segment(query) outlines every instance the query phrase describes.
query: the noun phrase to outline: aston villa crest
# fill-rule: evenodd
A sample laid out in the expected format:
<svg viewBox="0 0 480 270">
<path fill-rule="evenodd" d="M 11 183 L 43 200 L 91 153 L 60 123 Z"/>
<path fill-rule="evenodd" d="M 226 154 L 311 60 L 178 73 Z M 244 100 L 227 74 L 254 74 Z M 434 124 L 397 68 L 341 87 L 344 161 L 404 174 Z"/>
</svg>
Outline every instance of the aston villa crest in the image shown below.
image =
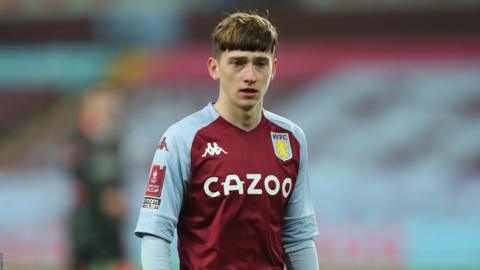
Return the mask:
<svg viewBox="0 0 480 270">
<path fill-rule="evenodd" d="M 292 158 L 292 152 L 288 133 L 283 133 L 271 132 L 272 143 L 273 145 L 274 151 L 277 157 L 283 161 L 284 161 L 288 160 Z"/>
</svg>

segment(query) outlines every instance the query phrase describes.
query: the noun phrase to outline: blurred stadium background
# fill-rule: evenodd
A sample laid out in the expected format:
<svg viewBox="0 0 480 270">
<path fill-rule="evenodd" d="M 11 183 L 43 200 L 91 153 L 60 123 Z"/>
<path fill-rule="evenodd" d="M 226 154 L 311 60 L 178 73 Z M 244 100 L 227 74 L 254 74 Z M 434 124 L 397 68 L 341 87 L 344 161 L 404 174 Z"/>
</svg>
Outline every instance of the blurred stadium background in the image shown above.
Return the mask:
<svg viewBox="0 0 480 270">
<path fill-rule="evenodd" d="M 206 73 L 206 60 L 211 51 L 209 38 L 212 28 L 226 12 L 257 9 L 261 12 L 268 9 L 272 22 L 279 28 L 280 42 L 277 52 L 279 72 L 268 93 L 266 107 L 297 122 L 304 129 L 309 140 L 312 189 L 320 234 L 316 241 L 321 269 L 480 269 L 480 0 L 302 0 L 298 1 L 172 0 L 129 1 L 125 0 L 0 0 L 0 251 L 5 269 L 67 269 L 72 261 L 73 237 L 69 230 L 81 221 L 81 209 L 92 198 L 100 198 L 99 211 L 119 221 L 124 257 L 115 269 L 139 269 L 139 242 L 133 233 L 153 153 L 160 137 L 167 126 L 202 107 L 216 97 L 217 89 Z M 88 171 L 107 176 L 117 189 L 104 196 L 85 195 L 85 185 L 92 189 L 102 185 L 78 183 L 78 142 L 73 139 L 78 130 L 95 137 L 103 149 L 92 160 Z M 105 269 L 113 265 L 100 262 L 89 269 Z"/>
</svg>

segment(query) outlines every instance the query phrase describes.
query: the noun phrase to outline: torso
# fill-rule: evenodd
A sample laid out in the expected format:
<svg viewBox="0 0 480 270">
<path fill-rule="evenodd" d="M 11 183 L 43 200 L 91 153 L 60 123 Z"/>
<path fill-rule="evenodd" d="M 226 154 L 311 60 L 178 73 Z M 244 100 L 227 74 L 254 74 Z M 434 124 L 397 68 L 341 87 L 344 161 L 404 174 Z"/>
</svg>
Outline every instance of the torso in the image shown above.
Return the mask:
<svg viewBox="0 0 480 270">
<path fill-rule="evenodd" d="M 179 250 L 181 269 L 283 269 L 284 257 L 281 240 L 284 209 L 295 185 L 299 166 L 299 143 L 290 131 L 282 128 L 263 116 L 258 126 L 252 130 L 247 132 L 235 127 L 220 117 L 196 133 L 191 146 L 191 166 L 190 177 L 178 224 Z"/>
</svg>

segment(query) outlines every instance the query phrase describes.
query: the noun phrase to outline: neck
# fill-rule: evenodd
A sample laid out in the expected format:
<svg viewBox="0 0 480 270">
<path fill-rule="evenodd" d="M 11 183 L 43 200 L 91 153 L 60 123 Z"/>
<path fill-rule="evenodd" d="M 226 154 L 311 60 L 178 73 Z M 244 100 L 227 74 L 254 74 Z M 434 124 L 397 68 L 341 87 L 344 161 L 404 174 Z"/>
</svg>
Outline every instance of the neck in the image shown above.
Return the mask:
<svg viewBox="0 0 480 270">
<path fill-rule="evenodd" d="M 262 113 L 263 103 L 259 102 L 256 106 L 247 109 L 236 106 L 232 104 L 225 104 L 218 100 L 213 106 L 218 113 L 227 121 L 233 125 L 245 131 L 249 131 L 255 128 L 261 121 L 262 117 Z"/>
</svg>

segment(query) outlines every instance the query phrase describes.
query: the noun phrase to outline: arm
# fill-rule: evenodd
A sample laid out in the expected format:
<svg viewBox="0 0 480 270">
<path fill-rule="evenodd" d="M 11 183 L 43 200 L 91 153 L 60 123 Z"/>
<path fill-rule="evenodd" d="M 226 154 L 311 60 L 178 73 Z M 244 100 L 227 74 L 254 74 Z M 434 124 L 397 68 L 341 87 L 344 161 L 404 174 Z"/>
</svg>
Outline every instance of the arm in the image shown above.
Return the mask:
<svg viewBox="0 0 480 270">
<path fill-rule="evenodd" d="M 168 129 L 157 148 L 153 160 L 143 203 L 135 232 L 135 235 L 142 238 L 142 265 L 148 266 L 157 265 L 161 262 L 167 265 L 170 264 L 169 244 L 173 239 L 174 231 L 177 225 L 179 215 L 186 187 L 186 179 L 188 179 L 189 158 L 188 151 L 183 148 L 183 144 L 177 134 L 174 127 Z M 163 251 L 157 252 L 158 247 Z M 156 268 L 144 268 L 147 269 L 158 269 Z"/>
<path fill-rule="evenodd" d="M 288 270 L 314 270 L 319 268 L 316 250 L 315 246 L 312 240 L 304 240 L 306 241 L 292 242 L 294 243 L 285 244 L 284 247 L 285 252 L 287 261 L 286 262 Z"/>
<path fill-rule="evenodd" d="M 170 244 L 166 241 L 160 238 L 148 235 L 142 236 L 141 247 L 141 262 L 143 270 L 171 270 L 170 251 Z"/>
<path fill-rule="evenodd" d="M 297 178 L 295 183 L 295 187 L 286 206 L 284 220 L 284 229 L 282 239 L 287 261 L 286 262 L 289 270 L 314 270 L 319 269 L 317 258 L 316 250 L 312 240 L 318 233 L 315 215 L 310 195 L 308 167 L 308 156 L 306 138 L 301 130 L 297 130 L 296 137 L 299 141 L 300 145 L 300 161 Z"/>
</svg>

